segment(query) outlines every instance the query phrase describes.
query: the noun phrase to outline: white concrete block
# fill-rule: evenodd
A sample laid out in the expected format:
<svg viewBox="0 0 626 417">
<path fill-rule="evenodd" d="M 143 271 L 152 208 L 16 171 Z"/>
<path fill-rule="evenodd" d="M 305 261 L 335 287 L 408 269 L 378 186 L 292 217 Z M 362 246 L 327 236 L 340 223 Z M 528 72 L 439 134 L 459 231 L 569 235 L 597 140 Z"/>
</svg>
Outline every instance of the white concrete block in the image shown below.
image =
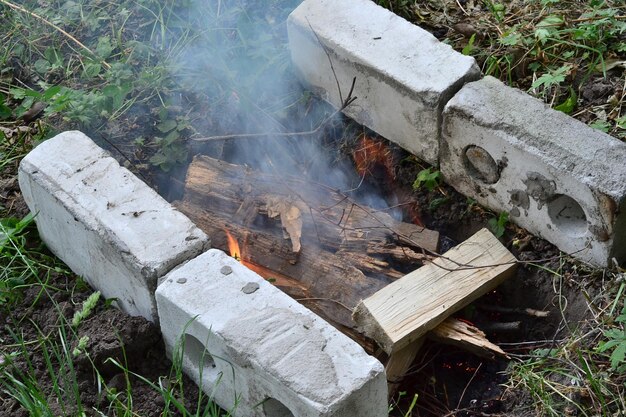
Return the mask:
<svg viewBox="0 0 626 417">
<path fill-rule="evenodd" d="M 448 99 L 466 82 L 479 79 L 480 72 L 473 58 L 457 53 L 448 45 L 441 43 L 429 33 L 369 0 L 305 0 L 288 18 L 288 30 L 292 61 L 303 79 L 322 97 L 336 107 L 341 105 L 338 89 L 325 49 L 330 57 L 345 100 L 349 91 L 353 77 L 357 77 L 353 94 L 359 98 L 345 110 L 345 114 L 430 163 L 437 166 L 441 112 Z"/>
<path fill-rule="evenodd" d="M 76 273 L 82 276 L 107 298 L 116 298 L 120 308 L 133 315 L 141 315 L 152 321 L 157 319 L 154 291 L 159 278 L 181 263 L 203 252 L 209 246 L 207 236 L 155 192 L 82 133 L 74 131 L 63 133 L 40 144 L 22 160 L 19 170 L 19 183 L 29 209 L 37 215 L 35 219 L 40 234 L 46 245 Z"/>
<path fill-rule="evenodd" d="M 551 109 L 538 100 L 518 90 L 506 86 L 491 76 L 480 81 L 467 84 L 447 105 L 444 112 L 441 152 L 441 169 L 446 181 L 462 193 L 474 198 L 481 204 L 498 211 L 507 211 L 513 221 L 556 245 L 563 251 L 600 266 L 605 266 L 613 256 L 622 261 L 626 256 L 626 144 L 562 113 Z"/>
<path fill-rule="evenodd" d="M 161 330 L 169 354 L 174 355 L 178 342 L 184 341 L 183 368 L 223 409 L 230 410 L 236 405 L 232 415 L 246 417 L 319 417 L 323 416 L 346 417 L 381 417 L 387 415 L 387 387 L 383 366 L 353 341 L 253 272 L 219 250 L 212 249 L 169 273 L 156 291 Z"/>
</svg>

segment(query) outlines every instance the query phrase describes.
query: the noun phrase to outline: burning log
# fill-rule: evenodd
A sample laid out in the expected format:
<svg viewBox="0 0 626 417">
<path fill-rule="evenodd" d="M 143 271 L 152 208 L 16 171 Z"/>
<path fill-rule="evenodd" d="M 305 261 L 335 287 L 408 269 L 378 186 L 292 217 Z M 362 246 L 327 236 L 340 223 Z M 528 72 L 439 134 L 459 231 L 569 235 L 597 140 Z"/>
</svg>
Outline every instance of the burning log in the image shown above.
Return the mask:
<svg viewBox="0 0 626 417">
<path fill-rule="evenodd" d="M 177 203 L 177 207 L 212 238 L 212 246 L 228 251 L 229 247 L 226 230 L 242 247 L 239 255 L 243 263 L 307 306 L 372 351 L 373 344 L 353 329 L 352 310 L 360 300 L 371 295 L 404 274 L 394 268 L 393 263 L 412 270 L 420 266 L 437 250 L 438 233 L 416 225 L 400 222 L 388 215 L 354 203 L 344 195 L 328 187 L 298 179 L 275 176 L 204 156 L 195 158 L 188 170 L 183 200 Z"/>
<path fill-rule="evenodd" d="M 363 296 L 372 294 L 392 281 L 388 279 L 378 279 L 368 277 L 340 256 L 314 246 L 303 247 L 299 253 L 293 253 L 291 244 L 282 237 L 266 231 L 248 228 L 234 223 L 229 219 L 185 201 L 176 204 L 177 208 L 187 215 L 195 224 L 211 237 L 213 247 L 229 252 L 231 248 L 228 242 L 228 234 L 243 247 L 237 257 L 247 266 L 271 282 L 294 299 L 300 301 L 312 310 L 366 347 L 373 349 L 372 343 L 355 331 L 351 316 L 353 308 Z"/>
<path fill-rule="evenodd" d="M 302 221 L 300 237 L 293 229 L 289 234 L 295 253 L 299 247 L 300 238 L 330 250 L 360 251 L 367 250 L 370 254 L 394 244 L 393 251 L 398 252 L 397 246 L 412 249 L 402 251 L 407 261 L 424 261 L 424 253 L 429 256 L 438 250 L 439 233 L 416 225 L 398 221 L 388 214 L 357 204 L 341 193 L 324 185 L 285 176 L 263 173 L 204 156 L 197 156 L 189 167 L 185 186 L 184 201 L 210 209 L 247 227 L 261 218 L 267 222 L 268 218 L 280 217 L 284 229 L 288 231 L 291 225 L 281 213 L 289 213 Z"/>
</svg>

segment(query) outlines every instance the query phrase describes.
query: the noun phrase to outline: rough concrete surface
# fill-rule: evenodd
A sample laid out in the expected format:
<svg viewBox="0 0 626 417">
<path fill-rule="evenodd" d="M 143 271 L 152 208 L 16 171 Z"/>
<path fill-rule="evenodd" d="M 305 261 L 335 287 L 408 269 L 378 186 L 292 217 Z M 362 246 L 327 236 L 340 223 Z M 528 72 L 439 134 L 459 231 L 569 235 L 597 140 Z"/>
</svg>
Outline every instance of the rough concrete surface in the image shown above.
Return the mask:
<svg viewBox="0 0 626 417">
<path fill-rule="evenodd" d="M 349 91 L 353 77 L 357 77 L 353 95 L 359 98 L 343 112 L 350 117 L 403 147 L 433 165 L 438 165 L 439 135 L 441 112 L 446 102 L 465 82 L 479 79 L 480 72 L 473 58 L 457 53 L 448 45 L 441 43 L 429 33 L 368 0 L 305 0 L 288 18 L 289 39 L 292 61 L 303 79 L 320 95 L 336 107 L 342 107 L 337 85 L 338 80 L 344 101 Z M 337 78 L 334 77 L 329 58 Z"/>
<path fill-rule="evenodd" d="M 207 236 L 155 192 L 82 133 L 74 131 L 63 133 L 40 144 L 22 160 L 19 170 L 19 183 L 29 209 L 37 215 L 35 219 L 41 237 L 48 247 L 76 273 L 82 276 L 107 298 L 116 298 L 119 307 L 133 315 L 140 315 L 155 322 L 157 315 L 154 294 L 158 278 L 170 271 L 175 266 L 203 252 L 209 246 Z"/>
<path fill-rule="evenodd" d="M 301 417 L 327 416 L 342 417 L 381 417 L 387 415 L 387 385 L 382 365 L 353 341 L 250 270 L 219 250 L 212 249 L 168 274 L 158 288 L 156 294 L 162 332 L 169 354 L 174 356 L 184 340 L 183 368 L 225 410 L 233 409 L 234 416 Z"/>
<path fill-rule="evenodd" d="M 549 108 L 541 102 L 518 90 L 506 86 L 492 77 L 486 77 L 482 80 L 466 84 L 445 107 L 442 132 L 441 169 L 446 181 L 462 193 L 476 199 L 479 203 L 497 211 L 508 211 L 511 220 L 535 234 L 552 242 L 562 250 L 599 266 L 607 265 L 613 256 L 622 261 L 626 256 L 626 144 L 562 113 Z"/>
</svg>

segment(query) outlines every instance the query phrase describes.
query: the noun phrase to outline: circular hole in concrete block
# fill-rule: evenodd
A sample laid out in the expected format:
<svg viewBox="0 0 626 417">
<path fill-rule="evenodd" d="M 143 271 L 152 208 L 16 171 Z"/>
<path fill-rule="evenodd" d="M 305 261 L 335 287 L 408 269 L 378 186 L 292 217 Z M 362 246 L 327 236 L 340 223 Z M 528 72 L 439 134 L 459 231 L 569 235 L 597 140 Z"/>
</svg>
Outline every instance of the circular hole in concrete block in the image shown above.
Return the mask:
<svg viewBox="0 0 626 417">
<path fill-rule="evenodd" d="M 500 176 L 498 165 L 491 155 L 482 147 L 474 145 L 470 145 L 463 151 L 463 161 L 465 169 L 471 177 L 487 184 L 494 184 L 499 180 Z"/>
<path fill-rule="evenodd" d="M 202 343 L 195 337 L 189 334 L 185 334 L 184 339 L 184 354 L 189 360 L 193 364 L 205 370 L 212 370 L 215 366 L 214 359 Z"/>
<path fill-rule="evenodd" d="M 586 216 L 580 204 L 572 198 L 563 194 L 556 194 L 547 204 L 548 214 L 553 224 L 559 228 L 564 233 L 570 236 L 580 236 L 586 233 L 588 226 Z"/>
<path fill-rule="evenodd" d="M 272 398 L 268 398 L 267 400 L 263 402 L 263 411 L 266 417 L 294 417 L 294 415 L 284 404 L 277 400 Z"/>
</svg>

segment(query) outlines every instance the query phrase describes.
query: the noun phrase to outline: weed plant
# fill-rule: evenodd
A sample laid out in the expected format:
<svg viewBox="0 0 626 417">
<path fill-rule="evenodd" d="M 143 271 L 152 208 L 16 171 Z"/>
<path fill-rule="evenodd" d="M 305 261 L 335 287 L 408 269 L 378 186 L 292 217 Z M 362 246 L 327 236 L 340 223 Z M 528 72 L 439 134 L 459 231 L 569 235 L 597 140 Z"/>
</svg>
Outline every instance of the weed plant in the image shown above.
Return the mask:
<svg viewBox="0 0 626 417">
<path fill-rule="evenodd" d="M 624 110 L 623 74 L 626 63 L 626 9 L 622 1 L 608 0 L 529 0 L 514 2 L 487 0 L 424 2 L 397 0 L 376 0 L 381 4 L 411 21 L 429 29 L 460 52 L 475 57 L 484 73 L 498 78 L 510 85 L 525 90 L 559 110 L 578 118 L 599 129 L 621 138 L 626 138 L 626 114 Z M 611 74 L 617 81 L 615 89 L 606 102 L 583 105 L 581 90 L 588 83 L 600 78 L 606 78 Z"/>
</svg>

